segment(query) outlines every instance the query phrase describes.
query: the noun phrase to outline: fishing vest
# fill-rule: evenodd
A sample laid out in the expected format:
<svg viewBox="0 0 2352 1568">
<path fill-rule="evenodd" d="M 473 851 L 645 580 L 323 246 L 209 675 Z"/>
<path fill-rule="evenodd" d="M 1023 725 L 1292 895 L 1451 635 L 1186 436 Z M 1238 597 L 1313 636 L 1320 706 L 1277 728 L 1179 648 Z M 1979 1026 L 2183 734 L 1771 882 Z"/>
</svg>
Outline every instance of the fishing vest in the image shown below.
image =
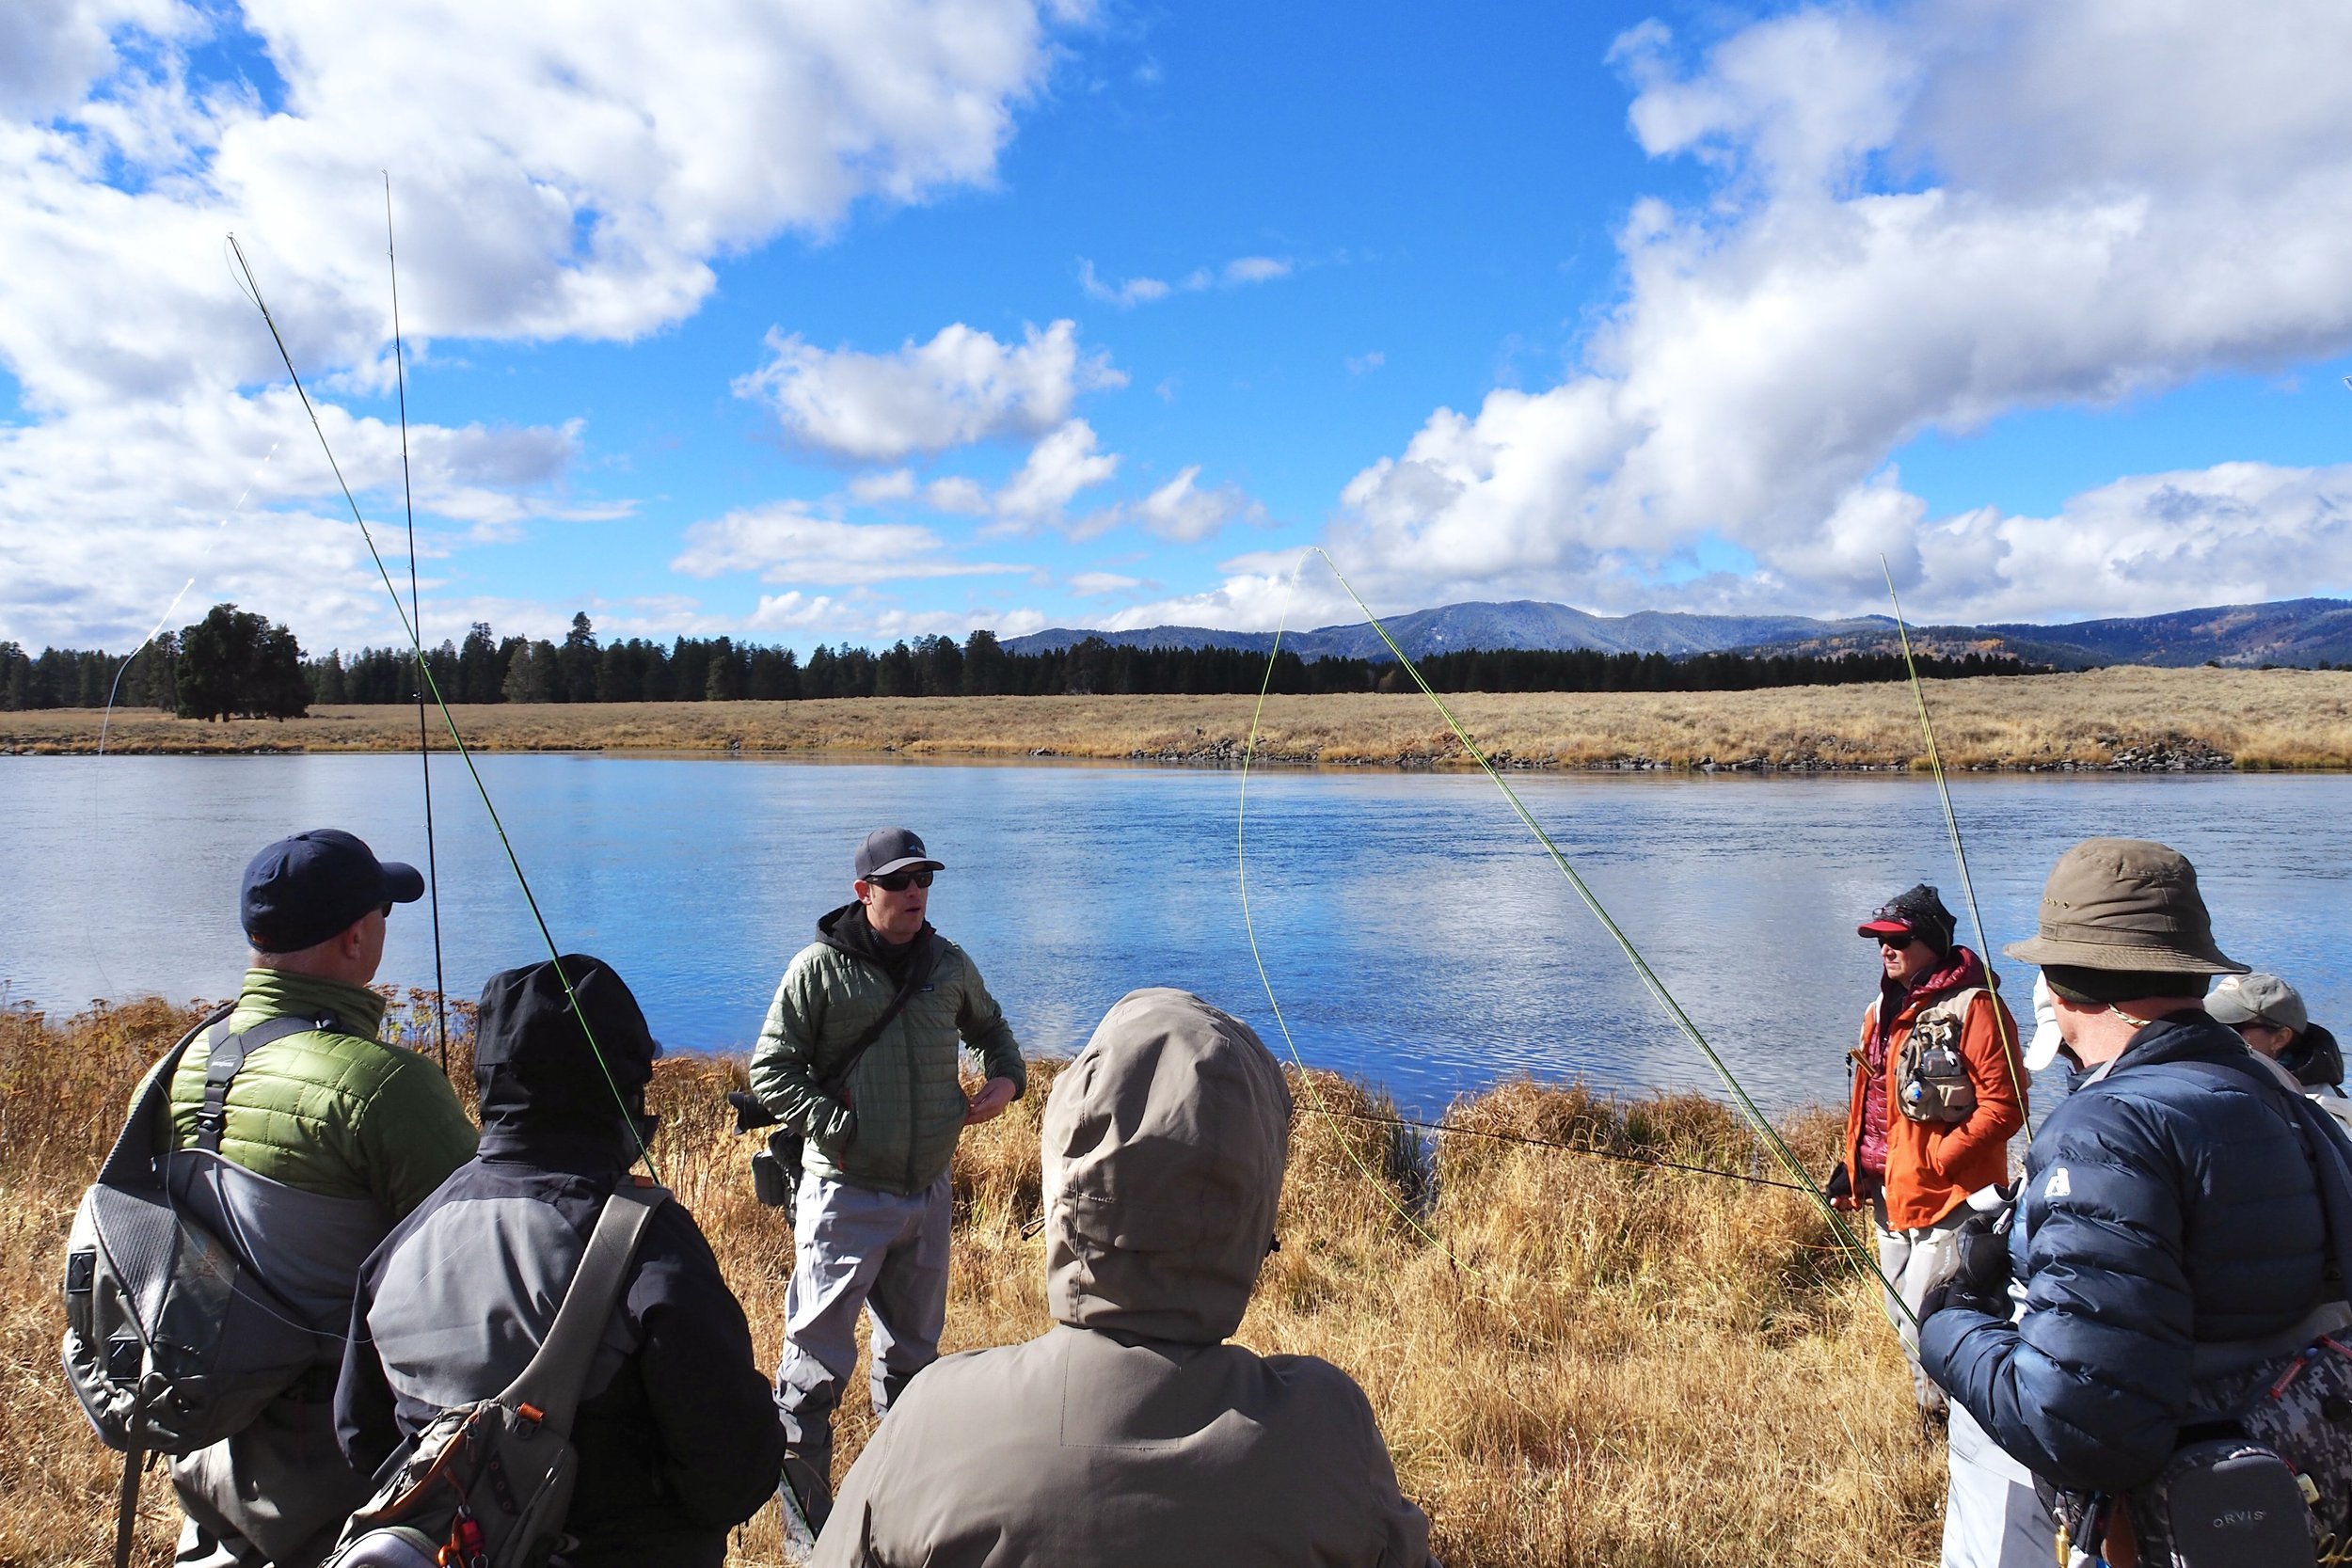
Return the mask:
<svg viewBox="0 0 2352 1568">
<path fill-rule="evenodd" d="M 1901 1115 L 1915 1122 L 1949 1125 L 1966 1121 L 1977 1107 L 1977 1096 L 1961 1046 L 1967 1014 L 1976 998 L 1989 994 L 1987 987 L 1966 987 L 1946 994 L 1916 1013 L 1897 1061 L 1894 1100 Z"/>
</svg>

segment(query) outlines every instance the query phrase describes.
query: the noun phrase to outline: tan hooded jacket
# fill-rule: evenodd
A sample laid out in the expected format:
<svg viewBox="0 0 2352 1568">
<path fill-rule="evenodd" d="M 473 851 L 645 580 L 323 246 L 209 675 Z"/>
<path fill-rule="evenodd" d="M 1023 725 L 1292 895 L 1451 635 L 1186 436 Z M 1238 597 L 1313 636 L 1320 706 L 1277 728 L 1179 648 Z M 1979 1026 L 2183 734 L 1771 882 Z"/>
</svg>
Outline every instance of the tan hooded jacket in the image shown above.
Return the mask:
<svg viewBox="0 0 2352 1568">
<path fill-rule="evenodd" d="M 1239 1324 L 1270 1242 L 1286 1158 L 1290 1096 L 1272 1056 L 1248 1027 L 1181 990 L 1153 988 L 1123 997 L 1054 1086 L 1042 1125 L 1049 1303 L 1059 1326 L 1025 1344 L 952 1355 L 916 1376 L 850 1470 L 812 1562 L 823 1568 L 966 1568 L 1313 1564 L 1320 1568 L 1424 1568 L 1428 1520 L 1402 1496 L 1369 1402 L 1348 1374 L 1313 1356 L 1262 1356 L 1223 1340 Z"/>
</svg>

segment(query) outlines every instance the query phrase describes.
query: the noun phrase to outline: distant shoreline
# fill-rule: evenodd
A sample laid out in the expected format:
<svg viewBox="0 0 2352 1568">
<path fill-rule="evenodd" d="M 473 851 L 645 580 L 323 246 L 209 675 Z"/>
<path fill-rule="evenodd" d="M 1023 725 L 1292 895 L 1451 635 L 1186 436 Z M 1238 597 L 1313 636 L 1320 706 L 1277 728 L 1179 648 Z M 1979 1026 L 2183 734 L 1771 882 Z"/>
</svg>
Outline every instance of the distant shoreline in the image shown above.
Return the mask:
<svg viewBox="0 0 2352 1568">
<path fill-rule="evenodd" d="M 644 752 L 949 758 L 1050 758 L 1237 767 L 1249 736 L 1253 697 L 1154 695 L 826 700 L 795 702 L 476 705 L 453 710 L 469 747 L 486 752 Z M 2113 668 L 2076 674 L 1928 682 L 1927 692 L 1945 765 L 1959 769 L 2168 771 L 2352 768 L 2352 671 Z M 1910 688 L 1887 684 L 1716 692 L 1452 694 L 1446 702 L 1499 766 L 1562 770 L 1887 771 L 1927 765 Z M 1258 763 L 1415 770 L 1473 767 L 1427 700 L 1414 693 L 1270 697 L 1258 740 Z M 107 726 L 106 751 L 123 754 L 242 754 L 411 752 L 418 745 L 414 708 L 322 705 L 305 720 L 207 722 L 118 707 Z M 0 712 L 0 755 L 87 754 L 97 752 L 102 715 L 94 709 Z M 450 749 L 437 716 L 432 728 L 436 750 Z"/>
</svg>

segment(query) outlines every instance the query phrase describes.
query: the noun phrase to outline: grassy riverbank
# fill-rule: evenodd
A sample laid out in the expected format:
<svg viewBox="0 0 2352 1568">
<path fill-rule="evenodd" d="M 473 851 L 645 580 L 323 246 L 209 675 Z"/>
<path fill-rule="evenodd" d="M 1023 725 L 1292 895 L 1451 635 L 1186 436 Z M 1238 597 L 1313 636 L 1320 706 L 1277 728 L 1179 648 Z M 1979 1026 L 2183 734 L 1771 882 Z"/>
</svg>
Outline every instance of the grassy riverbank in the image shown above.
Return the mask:
<svg viewBox="0 0 2352 1568">
<path fill-rule="evenodd" d="M 454 710 L 469 745 L 487 751 L 642 750 L 967 757 L 1050 756 L 1236 764 L 1249 734 L 1251 697 L 1131 696 L 833 700 L 812 702 L 485 705 Z M 1931 682 L 1928 690 L 1946 763 L 1960 768 L 2352 767 L 2352 672 L 2117 668 L 2066 675 Z M 1482 748 L 1518 766 L 1573 768 L 1645 767 L 1900 768 L 1922 765 L 1923 748 L 1910 688 L 1890 684 L 1702 693 L 1463 694 L 1447 699 Z M 1377 767 L 1467 766 L 1466 758 L 1429 703 L 1419 694 L 1270 698 L 1259 746 L 1265 761 Z M 390 752 L 418 744 L 413 708 L 319 707 L 308 720 L 212 723 L 118 709 L 107 729 L 107 750 L 120 752 Z M 0 714 L 0 752 L 87 752 L 97 749 L 102 715 L 86 709 Z M 434 742 L 449 744 L 437 717 Z"/>
<path fill-rule="evenodd" d="M 1670 1568 L 1779 1562 L 1852 1568 L 1933 1560 L 1944 1460 L 1917 1438 L 1905 1373 L 1868 1292 L 1833 1253 L 1826 1227 L 1794 1194 L 1476 1138 L 1469 1130 L 1515 1132 L 1749 1171 L 1755 1144 L 1724 1107 L 1691 1095 L 1614 1105 L 1573 1089 L 1514 1085 L 1456 1105 L 1437 1148 L 1439 1197 L 1418 1234 L 1357 1166 L 1385 1169 L 1382 1130 L 1318 1116 L 1302 1091 L 1276 1252 L 1238 1338 L 1259 1351 L 1316 1353 L 1349 1370 L 1368 1390 L 1394 1452 L 1403 1486 L 1435 1519 L 1437 1547 L 1450 1566 Z M 141 1070 L 195 1015 L 146 1002 L 54 1022 L 24 1009 L 0 1012 L 0 1565 L 101 1564 L 109 1552 L 118 1464 L 91 1436 L 56 1367 L 61 1256 L 70 1217 Z M 966 1139 L 954 1168 L 958 1215 L 946 1349 L 1016 1341 L 1043 1330 L 1042 1242 L 1021 1234 L 1039 1204 L 1038 1120 L 1054 1065 L 1040 1063 L 1028 1100 Z M 665 1119 L 655 1150 L 665 1179 L 698 1217 L 749 1313 L 763 1363 L 779 1352 L 788 1234 L 781 1213 L 755 1205 L 720 1094 L 742 1076 L 739 1061 L 676 1060 L 660 1064 L 652 1099 Z M 165 1564 L 176 1518 L 159 1472 L 142 1503 L 139 1561 Z M 735 1562 L 778 1562 L 772 1509 L 737 1537 Z M 1836 1133 L 1825 1113 L 1795 1117 L 1787 1131 L 1819 1163 Z M 845 1465 L 870 1430 L 857 1376 L 841 1434 Z M 1345 1109 L 1374 1104 L 1360 1090 L 1317 1074 L 1316 1090 Z"/>
</svg>

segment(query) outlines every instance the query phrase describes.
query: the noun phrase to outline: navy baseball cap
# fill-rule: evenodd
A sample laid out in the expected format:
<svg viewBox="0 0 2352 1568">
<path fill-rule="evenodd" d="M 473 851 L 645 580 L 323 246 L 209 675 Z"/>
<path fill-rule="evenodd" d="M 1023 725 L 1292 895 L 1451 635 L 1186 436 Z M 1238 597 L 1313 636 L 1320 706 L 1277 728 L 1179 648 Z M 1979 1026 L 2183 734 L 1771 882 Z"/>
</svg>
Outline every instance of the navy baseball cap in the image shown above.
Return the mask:
<svg viewBox="0 0 2352 1568">
<path fill-rule="evenodd" d="M 240 923 L 256 950 L 275 954 L 296 952 L 316 945 L 350 927 L 373 907 L 415 901 L 425 894 L 424 879 L 415 867 L 404 863 L 379 862 L 368 846 L 355 835 L 339 830 L 322 829 L 301 832 L 268 846 L 254 857 L 245 872 L 240 897 Z"/>
<path fill-rule="evenodd" d="M 853 858 L 855 877 L 862 880 L 901 870 L 915 868 L 945 869 L 944 863 L 929 857 L 924 842 L 909 829 L 887 828 L 874 831 L 862 841 Z"/>
</svg>

